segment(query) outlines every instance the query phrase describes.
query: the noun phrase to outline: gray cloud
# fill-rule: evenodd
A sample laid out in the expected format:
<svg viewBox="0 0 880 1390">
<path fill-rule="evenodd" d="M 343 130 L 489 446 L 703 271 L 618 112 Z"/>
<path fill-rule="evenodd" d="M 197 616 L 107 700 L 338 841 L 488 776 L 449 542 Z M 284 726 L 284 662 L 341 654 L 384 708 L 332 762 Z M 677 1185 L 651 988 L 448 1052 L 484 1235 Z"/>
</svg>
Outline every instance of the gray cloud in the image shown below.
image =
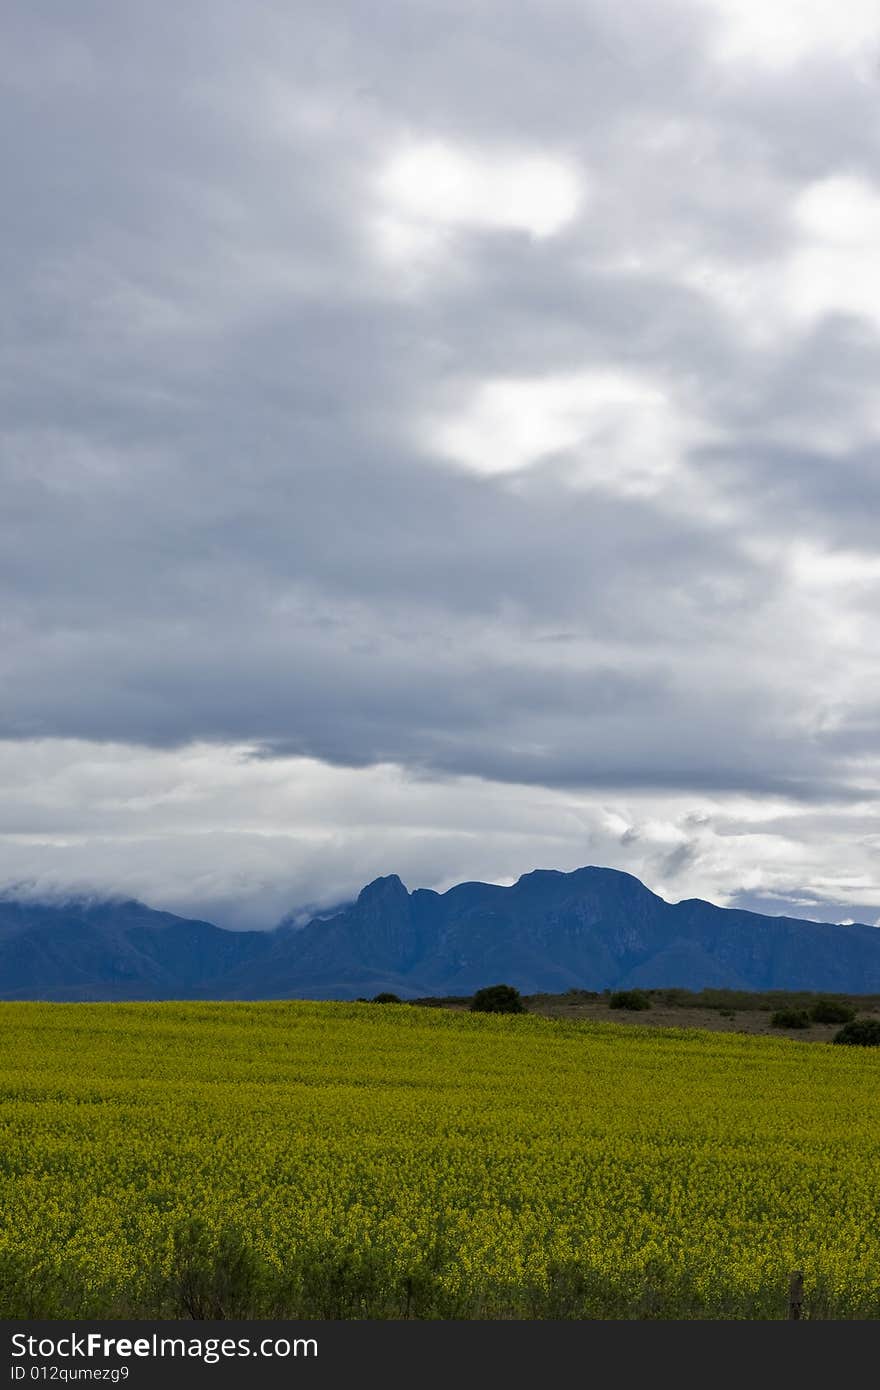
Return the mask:
<svg viewBox="0 0 880 1390">
<path fill-rule="evenodd" d="M 201 3 L 161 15 L 134 5 L 64 4 L 13 5 L 1 70 L 5 128 L 4 328 L 0 340 L 0 582 L 3 586 L 0 737 L 183 749 L 193 741 L 247 746 L 253 758 L 303 756 L 354 769 L 395 763 L 420 780 L 472 777 L 535 788 L 745 794 L 847 808 L 877 789 L 877 717 L 865 695 L 877 679 L 878 319 L 829 283 L 820 313 L 807 305 L 798 258 L 838 233 L 803 221 L 802 196 L 831 178 L 849 179 L 880 201 L 876 81 L 866 80 L 865 50 L 819 43 L 783 68 L 714 56 L 724 17 L 708 4 L 456 4 L 361 6 Z M 396 205 L 381 177 L 399 149 L 452 149 L 482 176 L 538 155 L 577 175 L 581 201 L 554 232 L 538 234 L 492 206 L 455 214 L 449 189 Z M 510 420 L 485 438 L 485 470 L 452 456 L 442 423 L 478 429 L 486 384 L 578 382 L 593 372 L 638 382 L 664 404 L 638 428 L 638 403 L 572 426 L 572 386 L 523 467 Z M 691 851 L 675 843 L 655 865 L 672 878 L 697 873 Z M 413 244 L 391 256 L 381 241 L 385 222 Z M 638 470 L 657 445 L 656 471 Z"/>
</svg>

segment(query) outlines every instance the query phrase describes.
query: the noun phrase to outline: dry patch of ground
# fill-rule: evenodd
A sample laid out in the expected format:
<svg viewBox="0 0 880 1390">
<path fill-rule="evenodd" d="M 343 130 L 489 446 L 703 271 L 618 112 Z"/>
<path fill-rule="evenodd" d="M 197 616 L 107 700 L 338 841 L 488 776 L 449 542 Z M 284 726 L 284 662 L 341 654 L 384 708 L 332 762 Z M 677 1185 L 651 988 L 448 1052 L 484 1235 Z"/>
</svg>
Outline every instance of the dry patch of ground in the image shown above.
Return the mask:
<svg viewBox="0 0 880 1390">
<path fill-rule="evenodd" d="M 771 1011 L 758 1009 L 735 1011 L 733 1018 L 721 1016 L 717 1009 L 655 1005 L 647 1011 L 612 1010 L 604 1000 L 583 1004 L 553 1003 L 547 1000 L 527 1001 L 530 1011 L 552 1017 L 623 1023 L 638 1026 L 676 1028 L 694 1028 L 712 1031 L 782 1036 L 787 1035 L 802 1041 L 831 1041 L 842 1024 L 814 1024 L 806 1029 L 781 1029 L 771 1026 Z M 863 1017 L 877 1016 L 873 1011 L 865 1011 Z"/>
<path fill-rule="evenodd" d="M 733 1033 L 791 1037 L 801 1041 L 831 1042 L 841 1027 L 840 1023 L 813 1024 L 805 1029 L 785 1029 L 772 1026 L 771 1019 L 774 1011 L 786 1007 L 808 1008 L 819 998 L 833 998 L 850 1003 L 859 1018 L 877 1018 L 880 1014 L 880 999 L 876 996 L 841 996 L 773 993 L 750 996 L 744 1006 L 732 993 L 731 999 L 717 1003 L 719 991 L 711 991 L 712 1004 L 700 1005 L 698 995 L 691 996 L 692 1002 L 677 1002 L 675 996 L 687 993 L 683 991 L 646 991 L 652 1003 L 650 1009 L 638 1011 L 611 1008 L 607 994 L 593 994 L 586 991 L 573 991 L 568 994 L 522 996 L 528 1011 L 542 1016 L 594 1022 L 610 1022 L 642 1027 L 682 1028 Z M 468 1011 L 470 1001 L 466 997 L 419 1001 L 454 1011 Z"/>
</svg>

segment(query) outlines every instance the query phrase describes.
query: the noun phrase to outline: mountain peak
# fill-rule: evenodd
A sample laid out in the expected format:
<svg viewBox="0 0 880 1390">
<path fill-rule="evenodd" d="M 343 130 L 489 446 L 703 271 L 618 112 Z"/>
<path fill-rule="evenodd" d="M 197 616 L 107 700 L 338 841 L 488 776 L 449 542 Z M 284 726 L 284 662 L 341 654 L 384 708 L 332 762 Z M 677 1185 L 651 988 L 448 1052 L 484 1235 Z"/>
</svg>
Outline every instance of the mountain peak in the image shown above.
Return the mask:
<svg viewBox="0 0 880 1390">
<path fill-rule="evenodd" d="M 557 879 L 564 876 L 562 871 L 549 869 L 536 869 L 522 874 L 516 882 L 516 886 L 532 883 L 536 884 L 553 879 Z"/>
<path fill-rule="evenodd" d="M 376 878 L 343 910 L 318 915 L 299 929 L 269 933 L 224 931 L 207 924 L 119 901 L 84 911 L 69 904 L 51 906 L 0 900 L 0 997 L 73 999 L 178 998 L 351 998 L 391 990 L 403 997 L 467 994 L 498 978 L 527 993 L 672 986 L 880 993 L 880 931 L 857 925 L 846 927 L 721 908 L 697 899 L 668 904 L 630 873 L 588 865 L 571 873 L 535 869 L 510 886 L 463 882 L 441 894 L 426 890 L 409 891 L 396 874 Z"/>
<path fill-rule="evenodd" d="M 514 887 L 523 889 L 540 891 L 555 886 L 578 888 L 589 882 L 607 887 L 608 886 L 657 897 L 641 880 L 626 871 L 602 866 L 587 865 L 568 872 L 549 869 L 535 869 L 520 876 Z"/>
<path fill-rule="evenodd" d="M 357 900 L 359 906 L 369 905 L 390 904 L 395 902 L 407 900 L 409 896 L 409 892 L 397 874 L 378 877 L 362 889 Z"/>
</svg>

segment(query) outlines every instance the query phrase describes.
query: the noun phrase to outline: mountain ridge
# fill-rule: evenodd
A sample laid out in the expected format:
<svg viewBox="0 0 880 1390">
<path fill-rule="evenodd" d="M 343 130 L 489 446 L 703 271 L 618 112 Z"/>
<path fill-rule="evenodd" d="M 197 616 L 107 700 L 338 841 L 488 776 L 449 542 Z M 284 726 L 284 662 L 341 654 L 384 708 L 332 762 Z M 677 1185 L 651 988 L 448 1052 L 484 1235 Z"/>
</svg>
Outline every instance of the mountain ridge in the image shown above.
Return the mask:
<svg viewBox="0 0 880 1390">
<path fill-rule="evenodd" d="M 286 918 L 273 931 L 229 931 L 208 922 L 158 911 L 132 899 L 73 899 L 57 904 L 0 899 L 0 997 L 69 1000 L 195 998 L 355 998 L 388 989 L 406 997 L 468 993 L 502 978 L 526 993 L 630 987 L 809 989 L 880 993 L 880 930 L 865 924 L 839 925 L 718 907 L 695 897 L 669 904 L 631 874 L 598 865 L 570 871 L 530 870 L 510 886 L 465 881 L 440 893 L 430 889 L 408 890 L 396 873 L 367 883 L 354 902 L 295 928 Z"/>
</svg>

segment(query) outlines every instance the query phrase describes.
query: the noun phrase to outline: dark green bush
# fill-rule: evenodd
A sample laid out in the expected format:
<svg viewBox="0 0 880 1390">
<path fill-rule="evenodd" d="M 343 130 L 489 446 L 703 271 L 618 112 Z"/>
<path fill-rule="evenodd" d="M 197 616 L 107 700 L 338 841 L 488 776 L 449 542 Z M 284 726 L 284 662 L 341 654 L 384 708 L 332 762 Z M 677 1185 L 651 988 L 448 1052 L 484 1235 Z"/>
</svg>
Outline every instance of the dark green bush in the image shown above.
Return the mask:
<svg viewBox="0 0 880 1390">
<path fill-rule="evenodd" d="M 268 1271 L 241 1231 L 232 1226 L 213 1233 L 201 1218 L 193 1217 L 179 1225 L 174 1231 L 171 1266 L 168 1276 L 156 1289 L 155 1295 L 163 1316 L 209 1319 L 249 1318 L 257 1315 L 264 1280 Z"/>
<path fill-rule="evenodd" d="M 643 990 L 628 990 L 612 992 L 609 999 L 609 1006 L 614 1009 L 624 1009 L 632 1011 L 643 1011 L 652 1008 L 650 999 Z"/>
<path fill-rule="evenodd" d="M 505 984 L 499 984 L 478 990 L 473 997 L 469 1010 L 479 1012 L 520 1013 L 527 1012 L 522 1000 L 519 991 L 513 987 Z"/>
<path fill-rule="evenodd" d="M 880 1046 L 880 1019 L 850 1021 L 838 1031 L 833 1040 L 834 1043 L 865 1046 Z"/>
<path fill-rule="evenodd" d="M 855 1019 L 856 1011 L 851 1005 L 832 999 L 819 999 L 810 1010 L 810 1016 L 813 1021 L 819 1023 L 847 1023 Z"/>
<path fill-rule="evenodd" d="M 399 996 L 392 992 L 379 992 L 374 998 L 372 1002 L 382 1004 L 398 1004 L 402 1002 Z"/>
<path fill-rule="evenodd" d="M 811 1022 L 810 1014 L 804 1009 L 787 1008 L 778 1010 L 772 1014 L 770 1022 L 772 1027 L 787 1029 L 804 1029 L 809 1027 Z"/>
</svg>

